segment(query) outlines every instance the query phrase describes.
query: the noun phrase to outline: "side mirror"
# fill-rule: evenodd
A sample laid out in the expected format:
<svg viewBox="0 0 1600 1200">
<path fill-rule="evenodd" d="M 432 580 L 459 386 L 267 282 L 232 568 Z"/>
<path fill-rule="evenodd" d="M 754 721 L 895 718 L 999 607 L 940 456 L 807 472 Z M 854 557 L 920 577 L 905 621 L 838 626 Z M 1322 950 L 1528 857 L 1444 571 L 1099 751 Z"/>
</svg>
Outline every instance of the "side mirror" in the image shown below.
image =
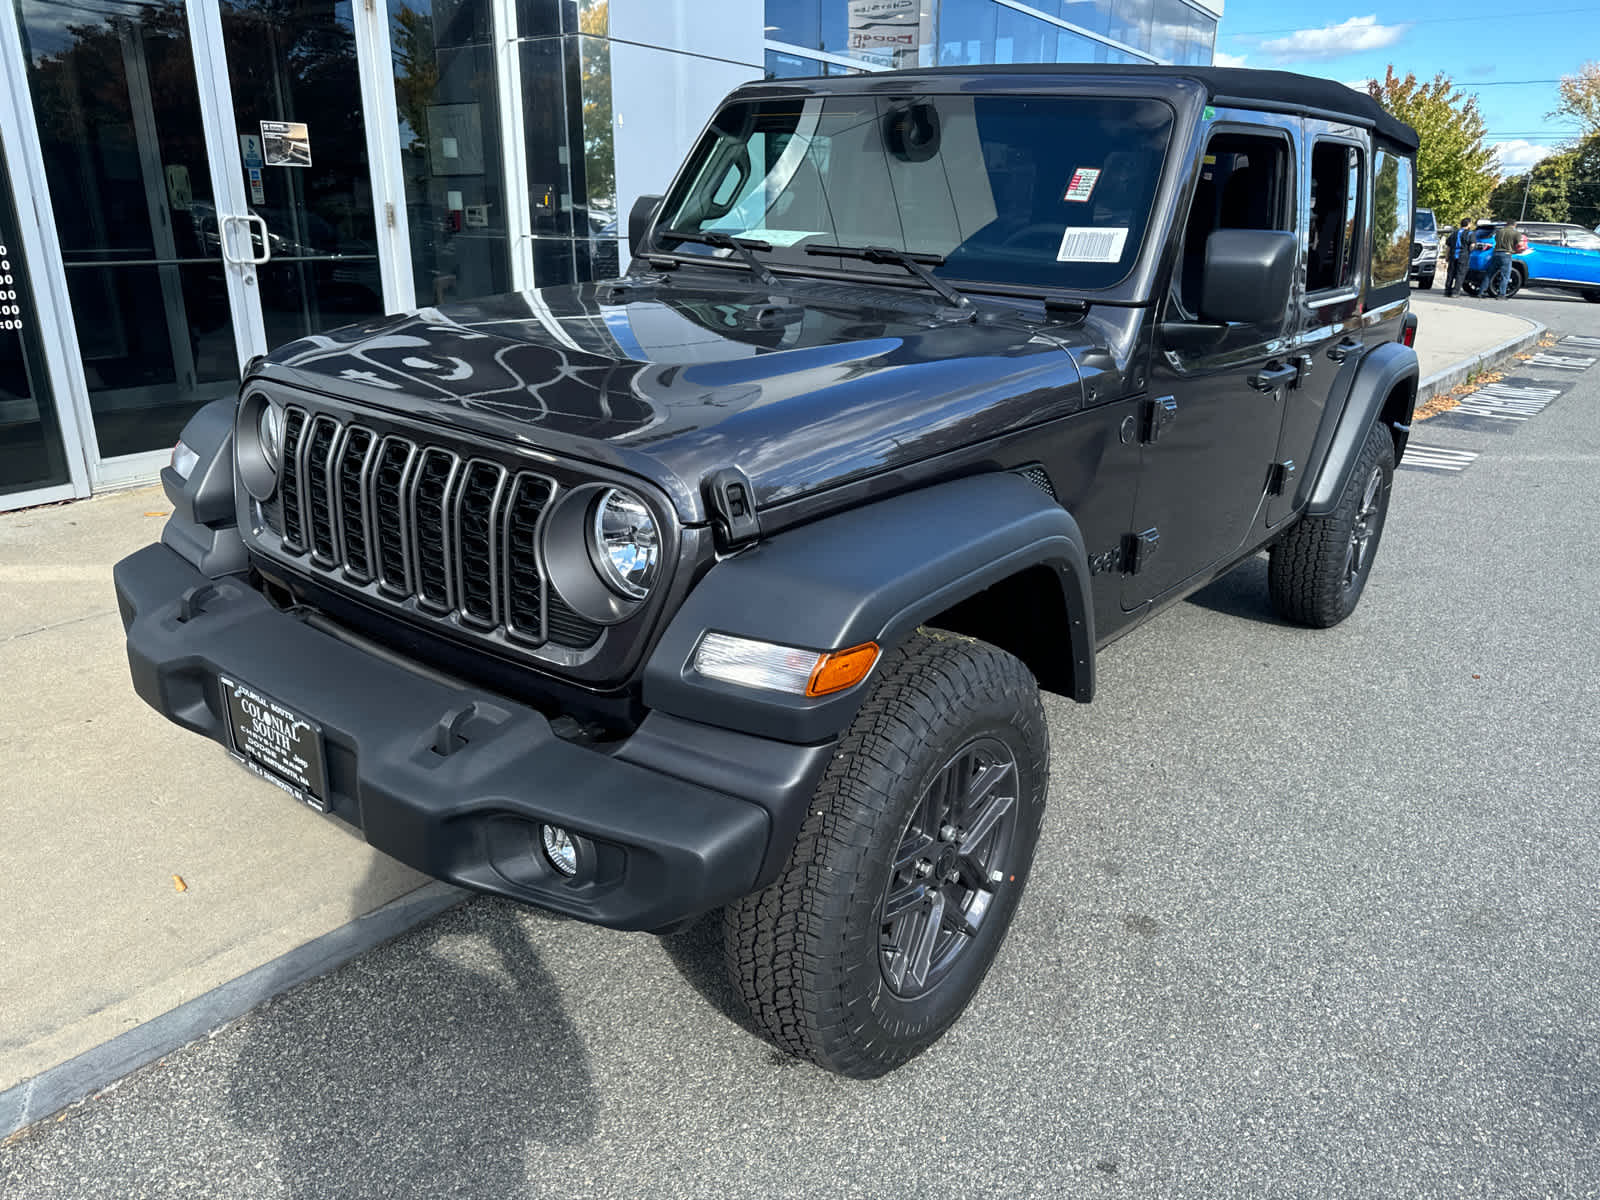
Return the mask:
<svg viewBox="0 0 1600 1200">
<path fill-rule="evenodd" d="M 1225 229 L 1213 231 L 1207 239 L 1200 312 L 1205 321 L 1250 324 L 1280 323 L 1289 303 L 1298 250 L 1298 239 L 1292 232 L 1263 230 Z"/>
<path fill-rule="evenodd" d="M 630 255 L 637 257 L 640 253 L 640 248 L 651 225 L 665 197 L 658 195 L 645 195 L 638 198 L 631 208 L 628 220 L 628 243 Z"/>
</svg>

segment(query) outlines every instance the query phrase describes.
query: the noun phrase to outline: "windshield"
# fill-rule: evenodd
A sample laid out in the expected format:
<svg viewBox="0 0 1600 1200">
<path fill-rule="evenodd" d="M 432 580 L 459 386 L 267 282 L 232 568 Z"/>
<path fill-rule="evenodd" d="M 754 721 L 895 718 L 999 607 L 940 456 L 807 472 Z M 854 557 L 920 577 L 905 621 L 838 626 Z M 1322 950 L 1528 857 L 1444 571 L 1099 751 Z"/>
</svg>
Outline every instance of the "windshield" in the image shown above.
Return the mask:
<svg viewBox="0 0 1600 1200">
<path fill-rule="evenodd" d="M 1437 233 L 1434 215 L 1430 210 L 1417 209 L 1415 219 L 1416 233 L 1418 238 L 1431 237 Z"/>
<path fill-rule="evenodd" d="M 883 247 L 943 257 L 934 274 L 957 281 L 1085 290 L 1109 287 L 1128 275 L 1143 239 L 1173 120 L 1171 108 L 1155 99 L 939 95 L 910 98 L 852 96 L 800 97 L 733 104 L 719 113 L 666 204 L 656 234 L 659 245 L 678 254 L 727 256 L 729 251 L 670 239 L 668 229 L 729 234 L 767 242 L 764 261 L 905 274 L 895 267 L 806 254 L 806 244 Z"/>
</svg>

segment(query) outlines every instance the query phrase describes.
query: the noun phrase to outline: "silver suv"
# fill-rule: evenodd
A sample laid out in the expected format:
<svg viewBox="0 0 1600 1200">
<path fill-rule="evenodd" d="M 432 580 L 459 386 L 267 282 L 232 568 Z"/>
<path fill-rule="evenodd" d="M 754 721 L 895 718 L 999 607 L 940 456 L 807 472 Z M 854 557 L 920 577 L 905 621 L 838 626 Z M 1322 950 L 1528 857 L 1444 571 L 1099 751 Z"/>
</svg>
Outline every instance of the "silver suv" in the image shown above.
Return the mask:
<svg viewBox="0 0 1600 1200">
<path fill-rule="evenodd" d="M 1410 276 L 1423 289 L 1433 288 L 1439 251 L 1439 233 L 1432 209 L 1418 207 L 1415 211 Z"/>
</svg>

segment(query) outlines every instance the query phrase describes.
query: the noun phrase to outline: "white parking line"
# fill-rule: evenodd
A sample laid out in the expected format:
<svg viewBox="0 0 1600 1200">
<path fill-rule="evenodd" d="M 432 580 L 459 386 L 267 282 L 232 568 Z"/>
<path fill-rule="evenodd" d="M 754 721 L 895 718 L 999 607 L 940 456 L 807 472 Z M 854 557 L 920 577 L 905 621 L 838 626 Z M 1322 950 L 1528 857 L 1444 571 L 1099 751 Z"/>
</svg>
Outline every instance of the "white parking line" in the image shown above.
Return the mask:
<svg viewBox="0 0 1600 1200">
<path fill-rule="evenodd" d="M 1523 365 L 1529 367 L 1540 366 L 1572 371 L 1583 371 L 1594 365 L 1597 357 L 1588 355 L 1563 355 L 1541 352 L 1524 361 Z"/>
<path fill-rule="evenodd" d="M 1523 421 L 1537 414 L 1560 394 L 1563 389 L 1495 384 L 1489 384 L 1466 396 L 1458 406 L 1445 415 L 1455 414 L 1505 420 Z"/>
<path fill-rule="evenodd" d="M 1591 348 L 1600 348 L 1600 337 L 1595 337 L 1580 335 L 1568 335 L 1560 339 L 1560 344 Z"/>
<path fill-rule="evenodd" d="M 1421 468 L 1450 472 L 1460 472 L 1479 457 L 1479 452 L 1420 445 L 1413 442 L 1407 445 L 1401 466 Z"/>
</svg>

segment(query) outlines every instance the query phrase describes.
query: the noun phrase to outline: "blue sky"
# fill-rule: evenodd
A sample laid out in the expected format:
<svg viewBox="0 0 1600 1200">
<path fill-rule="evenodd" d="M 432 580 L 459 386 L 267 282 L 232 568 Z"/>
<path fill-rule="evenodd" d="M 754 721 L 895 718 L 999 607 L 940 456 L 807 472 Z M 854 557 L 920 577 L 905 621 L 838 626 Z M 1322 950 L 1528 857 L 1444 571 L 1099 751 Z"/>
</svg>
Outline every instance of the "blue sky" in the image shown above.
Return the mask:
<svg viewBox="0 0 1600 1200">
<path fill-rule="evenodd" d="M 1498 144 L 1506 173 L 1522 171 L 1576 130 L 1544 115 L 1555 107 L 1558 77 L 1576 72 L 1586 59 L 1600 58 L 1600 0 L 1526 0 L 1525 5 L 1494 4 L 1484 0 L 1448 4 L 1440 0 L 1412 0 L 1379 8 L 1360 2 L 1342 7 L 1266 0 L 1226 0 L 1216 45 L 1216 64 L 1282 68 L 1352 82 L 1383 76 L 1386 64 L 1428 80 L 1443 70 L 1466 92 L 1477 94 L 1491 144 Z"/>
</svg>

